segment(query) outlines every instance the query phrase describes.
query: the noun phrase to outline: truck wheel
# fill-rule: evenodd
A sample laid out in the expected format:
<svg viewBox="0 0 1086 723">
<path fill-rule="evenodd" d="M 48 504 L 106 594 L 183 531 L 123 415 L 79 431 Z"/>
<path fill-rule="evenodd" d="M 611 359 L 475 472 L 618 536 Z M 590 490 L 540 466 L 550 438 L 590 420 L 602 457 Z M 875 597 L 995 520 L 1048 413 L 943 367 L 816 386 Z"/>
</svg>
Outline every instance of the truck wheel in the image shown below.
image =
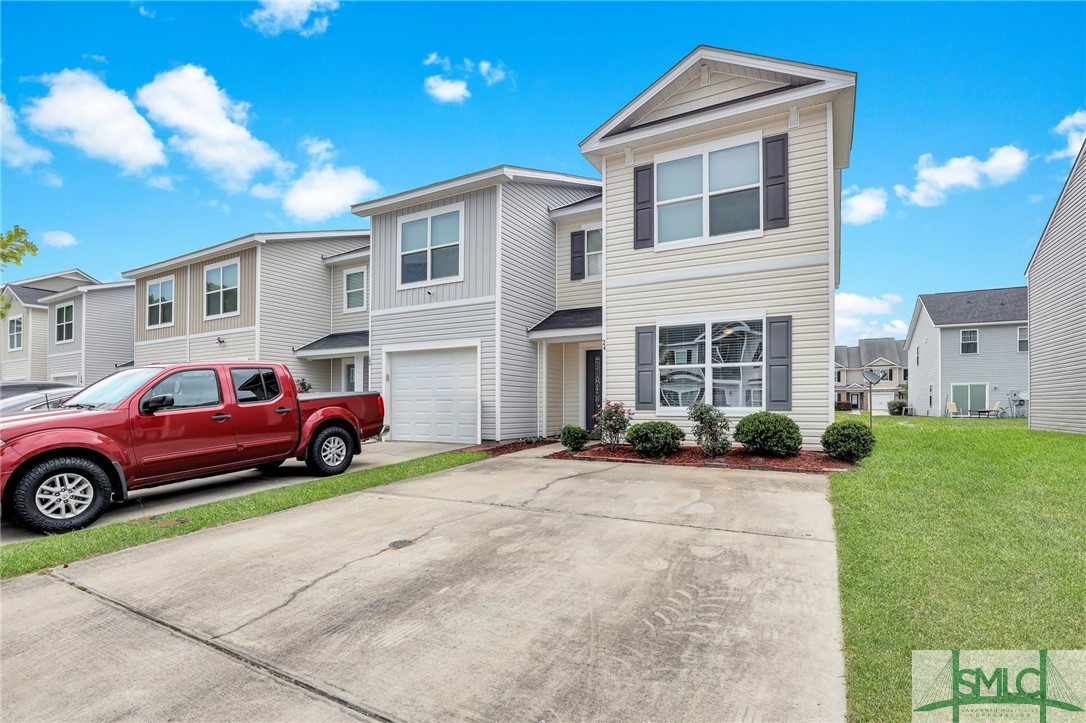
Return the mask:
<svg viewBox="0 0 1086 723">
<path fill-rule="evenodd" d="M 341 474 L 350 466 L 353 458 L 353 441 L 349 433 L 340 427 L 331 426 L 319 431 L 311 440 L 306 457 L 306 464 L 310 471 L 321 476 L 329 476 Z"/>
<path fill-rule="evenodd" d="M 62 457 L 45 461 L 33 467 L 17 482 L 12 500 L 15 518 L 24 527 L 44 533 L 58 533 L 82 528 L 92 523 L 104 512 L 111 495 L 111 483 L 108 474 L 96 463 L 81 457 Z"/>
</svg>

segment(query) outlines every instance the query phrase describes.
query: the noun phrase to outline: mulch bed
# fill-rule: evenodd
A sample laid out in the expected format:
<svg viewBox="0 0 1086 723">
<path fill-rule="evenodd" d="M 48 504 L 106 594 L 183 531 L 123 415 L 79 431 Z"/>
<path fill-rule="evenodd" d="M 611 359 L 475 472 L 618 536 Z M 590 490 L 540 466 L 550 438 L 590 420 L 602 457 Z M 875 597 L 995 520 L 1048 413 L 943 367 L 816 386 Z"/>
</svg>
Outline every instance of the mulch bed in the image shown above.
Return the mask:
<svg viewBox="0 0 1086 723">
<path fill-rule="evenodd" d="M 543 439 L 530 443 L 519 441 L 498 445 L 480 445 L 464 448 L 458 451 L 471 452 L 479 451 L 486 452 L 490 457 L 495 457 L 541 446 L 555 444 L 555 440 L 547 440 Z"/>
<path fill-rule="evenodd" d="M 842 471 L 850 469 L 852 465 L 832 459 L 826 453 L 803 450 L 793 456 L 781 458 L 759 456 L 748 452 L 741 447 L 733 447 L 725 455 L 714 458 L 705 457 L 698 446 L 684 446 L 672 456 L 660 459 L 648 459 L 640 457 L 630 445 L 621 445 L 613 452 L 603 445 L 594 445 L 574 455 L 565 449 L 547 456 L 548 458 L 664 465 L 673 466 L 724 468 L 815 473 Z"/>
</svg>

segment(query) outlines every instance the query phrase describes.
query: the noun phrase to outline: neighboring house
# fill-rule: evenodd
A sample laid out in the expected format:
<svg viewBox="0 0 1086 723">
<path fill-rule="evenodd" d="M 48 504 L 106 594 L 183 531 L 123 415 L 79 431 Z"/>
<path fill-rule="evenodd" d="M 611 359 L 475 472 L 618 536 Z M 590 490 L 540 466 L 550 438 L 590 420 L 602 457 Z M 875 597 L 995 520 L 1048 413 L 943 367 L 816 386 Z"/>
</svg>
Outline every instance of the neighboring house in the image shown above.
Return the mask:
<svg viewBox="0 0 1086 723">
<path fill-rule="evenodd" d="M 869 410 L 869 388 L 871 396 L 870 407 L 876 413 L 888 413 L 888 402 L 904 398 L 908 377 L 908 365 L 903 341 L 890 338 L 858 339 L 857 346 L 835 346 L 834 385 L 835 401 L 839 404 L 848 404 L 851 410 Z M 871 388 L 863 375 L 864 370 L 872 370 L 882 375 L 882 379 Z"/>
<path fill-rule="evenodd" d="M 1027 317 L 1027 287 L 1008 288 L 919 295 L 906 339 L 909 375 L 908 401 L 913 414 L 925 416 L 940 416 L 946 414 L 950 402 L 963 414 L 991 408 L 997 403 L 1011 415 L 1022 416 L 1030 393 L 1028 375 L 1030 332 Z"/>
<path fill-rule="evenodd" d="M 1086 144 L 1077 158 L 1026 271 L 1029 302 L 1029 423 L 1031 428 L 1086 433 Z"/>
<path fill-rule="evenodd" d="M 327 346 L 327 337 L 338 330 L 366 329 L 367 274 L 351 277 L 350 285 L 363 284 L 360 293 L 349 294 L 350 301 L 333 298 L 337 284 L 342 284 L 345 268 L 335 260 L 356 253 L 350 265 L 367 269 L 368 230 L 252 234 L 161 262 L 124 272 L 126 277 L 136 281 L 135 363 L 230 360 L 260 360 L 286 363 L 297 378 L 305 378 L 315 392 L 341 388 L 342 368 L 367 354 L 366 339 L 354 336 L 349 342 Z M 317 351 L 312 344 L 326 340 L 323 348 Z"/>
<path fill-rule="evenodd" d="M 89 385 L 115 372 L 118 368 L 132 363 L 134 359 L 134 326 L 135 302 L 134 283 L 123 282 L 82 285 L 40 298 L 41 303 L 48 304 L 48 316 L 50 329 L 48 336 L 48 367 L 49 379 L 77 386 Z"/>
<path fill-rule="evenodd" d="M 6 311 L 3 319 L 4 337 L 0 345 L 0 379 L 5 381 L 20 380 L 34 380 L 41 381 L 49 379 L 48 355 L 49 340 L 52 330 L 48 304 L 43 302 L 43 298 L 55 293 L 83 285 L 98 283 L 96 279 L 77 269 L 65 271 L 4 284 L 0 293 Z"/>
<path fill-rule="evenodd" d="M 370 313 L 370 369 L 386 399 L 386 416 L 393 440 L 425 440 L 467 443 L 532 435 L 537 432 L 537 350 L 527 331 L 555 310 L 555 236 L 548 210 L 599 194 L 599 180 L 506 166 L 501 166 L 353 206 L 354 214 L 371 217 L 372 307 Z"/>
</svg>

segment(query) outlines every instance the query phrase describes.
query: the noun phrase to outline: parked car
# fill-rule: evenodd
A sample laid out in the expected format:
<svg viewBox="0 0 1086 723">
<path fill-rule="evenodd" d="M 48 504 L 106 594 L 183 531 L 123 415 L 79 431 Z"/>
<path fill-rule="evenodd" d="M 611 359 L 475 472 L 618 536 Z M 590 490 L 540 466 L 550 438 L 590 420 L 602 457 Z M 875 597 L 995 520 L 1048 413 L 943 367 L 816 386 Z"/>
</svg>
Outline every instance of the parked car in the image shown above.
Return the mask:
<svg viewBox="0 0 1086 723">
<path fill-rule="evenodd" d="M 39 532 L 56 533 L 85 527 L 99 517 L 111 501 L 125 501 L 129 491 L 248 468 L 273 469 L 289 458 L 303 459 L 314 474 L 333 475 L 346 471 L 363 440 L 379 435 L 383 428 L 384 404 L 378 393 L 299 394 L 287 366 L 275 363 L 241 362 L 157 365 L 124 369 L 90 386 L 67 401 L 63 409 L 0 419 L 0 499 L 19 524 Z"/>
<path fill-rule="evenodd" d="M 74 388 L 71 384 L 49 381 L 2 381 L 0 384 L 0 399 L 4 399 L 21 394 L 33 391 L 38 391 L 51 389 Z"/>
<path fill-rule="evenodd" d="M 33 391 L 0 398 L 0 416 L 30 412 L 44 411 L 57 408 L 81 390 L 83 387 L 65 387 L 61 388 Z"/>
</svg>

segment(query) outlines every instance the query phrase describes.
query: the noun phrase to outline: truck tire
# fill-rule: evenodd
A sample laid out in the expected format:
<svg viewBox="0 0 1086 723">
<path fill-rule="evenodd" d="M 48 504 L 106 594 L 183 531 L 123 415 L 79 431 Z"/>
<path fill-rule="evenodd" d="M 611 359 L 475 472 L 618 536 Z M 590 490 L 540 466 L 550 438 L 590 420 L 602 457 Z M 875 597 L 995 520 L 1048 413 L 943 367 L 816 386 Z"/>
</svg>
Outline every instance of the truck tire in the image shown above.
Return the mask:
<svg viewBox="0 0 1086 723">
<path fill-rule="evenodd" d="M 351 435 L 341 427 L 331 426 L 321 430 L 311 439 L 306 456 L 306 464 L 309 470 L 318 476 L 329 476 L 341 474 L 349 467 L 353 459 L 353 450 L 354 444 Z"/>
<path fill-rule="evenodd" d="M 103 513 L 110 501 L 112 487 L 109 476 L 99 464 L 81 457 L 69 456 L 50 459 L 38 464 L 23 474 L 16 484 L 12 500 L 14 515 L 19 524 L 32 530 L 52 534 L 83 528 L 92 523 Z"/>
<path fill-rule="evenodd" d="M 283 464 L 285 460 L 278 460 L 280 461 L 266 463 L 258 465 L 253 469 L 255 469 L 265 474 L 272 474 Z"/>
</svg>

